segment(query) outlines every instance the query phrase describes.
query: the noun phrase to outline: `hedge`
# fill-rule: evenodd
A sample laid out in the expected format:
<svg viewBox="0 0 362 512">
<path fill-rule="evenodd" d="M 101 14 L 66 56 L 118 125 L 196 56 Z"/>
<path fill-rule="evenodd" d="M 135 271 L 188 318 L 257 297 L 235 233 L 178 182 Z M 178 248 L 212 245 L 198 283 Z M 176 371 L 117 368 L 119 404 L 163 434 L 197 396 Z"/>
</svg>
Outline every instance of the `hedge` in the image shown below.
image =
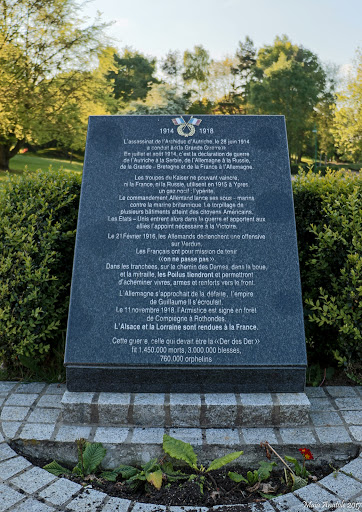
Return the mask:
<svg viewBox="0 0 362 512">
<path fill-rule="evenodd" d="M 69 302 L 69 295 L 81 177 L 75 173 L 50 170 L 46 172 L 38 171 L 20 176 L 12 176 L 0 189 L 0 359 L 7 370 L 14 370 L 30 361 L 43 365 L 50 361 L 55 351 L 64 340 Z"/>
<path fill-rule="evenodd" d="M 66 325 L 81 177 L 77 174 L 50 170 L 46 172 L 39 171 L 19 177 L 11 177 L 0 191 L 0 358 L 7 368 L 16 368 L 26 363 L 26 357 L 42 364 L 48 360 L 64 338 Z M 310 362 L 338 361 L 357 382 L 361 378 L 358 363 L 361 359 L 362 306 L 362 178 L 359 174 L 327 171 L 325 177 L 311 172 L 297 174 L 293 185 L 308 354 Z"/>
</svg>

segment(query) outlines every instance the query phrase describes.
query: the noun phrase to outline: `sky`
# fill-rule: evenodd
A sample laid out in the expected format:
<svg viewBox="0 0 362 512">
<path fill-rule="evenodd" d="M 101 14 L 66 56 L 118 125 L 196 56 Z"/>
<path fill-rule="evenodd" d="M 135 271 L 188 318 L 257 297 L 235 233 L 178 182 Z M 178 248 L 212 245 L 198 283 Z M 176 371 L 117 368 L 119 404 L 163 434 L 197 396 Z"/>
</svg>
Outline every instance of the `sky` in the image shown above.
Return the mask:
<svg viewBox="0 0 362 512">
<path fill-rule="evenodd" d="M 116 39 L 113 45 L 121 49 L 128 46 L 149 56 L 164 57 L 169 50 L 185 50 L 201 44 L 210 52 L 212 58 L 219 59 L 226 55 L 233 55 L 240 41 L 244 41 L 246 35 L 250 36 L 257 48 L 271 44 L 277 35 L 287 34 L 292 42 L 305 47 L 317 54 L 322 62 L 336 64 L 346 70 L 352 63 L 357 47 L 362 47 L 362 0 L 189 0 L 93 0 L 84 7 L 82 13 L 93 18 L 98 10 L 103 14 L 102 19 L 108 22 L 113 21 L 114 25 L 107 29 L 107 34 Z"/>
</svg>

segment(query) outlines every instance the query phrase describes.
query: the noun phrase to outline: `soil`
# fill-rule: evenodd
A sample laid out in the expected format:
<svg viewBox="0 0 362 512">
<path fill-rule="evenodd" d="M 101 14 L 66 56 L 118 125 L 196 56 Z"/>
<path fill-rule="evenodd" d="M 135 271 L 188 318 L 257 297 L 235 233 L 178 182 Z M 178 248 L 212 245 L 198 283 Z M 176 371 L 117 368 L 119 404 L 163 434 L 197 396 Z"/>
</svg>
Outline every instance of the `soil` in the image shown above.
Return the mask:
<svg viewBox="0 0 362 512">
<path fill-rule="evenodd" d="M 84 478 L 73 475 L 65 475 L 63 476 L 86 487 L 98 490 L 111 496 L 140 502 L 171 506 L 198 506 L 211 507 L 217 505 L 224 505 L 262 503 L 269 500 L 259 492 L 269 494 L 271 498 L 291 492 L 290 488 L 284 482 L 284 472 L 277 468 L 272 471 L 270 479 L 252 487 L 244 483 L 235 484 L 228 476 L 228 472 L 233 471 L 245 476 L 248 470 L 228 465 L 221 469 L 208 473 L 204 484 L 203 495 L 200 491 L 200 487 L 197 480 L 189 481 L 181 481 L 170 483 L 165 482 L 159 490 L 150 485 L 142 486 L 135 491 L 131 491 L 126 483 L 121 481 L 110 482 L 94 475 Z M 313 473 L 310 477 L 310 483 L 321 479 L 333 472 L 335 468 L 325 461 L 320 461 L 318 465 L 312 462 L 307 463 L 307 468 Z M 33 458 L 20 453 L 36 466 L 43 467 L 51 461 Z M 241 512 L 238 508 L 228 507 L 228 512 Z M 12 446 L 18 453 L 20 447 Z M 187 469 L 182 468 L 183 472 L 188 473 Z"/>
</svg>

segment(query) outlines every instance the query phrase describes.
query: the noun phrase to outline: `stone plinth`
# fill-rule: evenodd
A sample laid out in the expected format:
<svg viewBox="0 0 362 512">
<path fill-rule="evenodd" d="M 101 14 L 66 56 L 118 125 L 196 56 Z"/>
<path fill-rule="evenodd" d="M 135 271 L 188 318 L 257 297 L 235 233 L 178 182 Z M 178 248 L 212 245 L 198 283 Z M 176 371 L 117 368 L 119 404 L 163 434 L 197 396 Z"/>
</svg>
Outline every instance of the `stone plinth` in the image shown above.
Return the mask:
<svg viewBox="0 0 362 512">
<path fill-rule="evenodd" d="M 133 426 L 149 428 L 159 427 L 218 428 L 253 427 L 257 426 L 264 427 L 306 425 L 309 421 L 310 402 L 304 393 L 296 393 L 212 394 L 112 393 L 73 393 L 66 390 L 61 403 L 64 424 L 90 424 L 103 426 L 126 427 Z"/>
</svg>

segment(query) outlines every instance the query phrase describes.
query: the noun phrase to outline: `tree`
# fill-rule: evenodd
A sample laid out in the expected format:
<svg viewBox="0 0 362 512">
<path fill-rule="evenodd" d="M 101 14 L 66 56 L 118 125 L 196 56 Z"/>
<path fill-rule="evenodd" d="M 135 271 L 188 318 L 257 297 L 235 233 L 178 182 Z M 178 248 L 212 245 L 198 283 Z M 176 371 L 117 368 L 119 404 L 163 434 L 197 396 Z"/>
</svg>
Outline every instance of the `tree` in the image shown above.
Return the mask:
<svg viewBox="0 0 362 512">
<path fill-rule="evenodd" d="M 337 95 L 337 108 L 335 114 L 333 131 L 336 145 L 340 154 L 346 158 L 355 162 L 362 160 L 362 50 L 358 50 L 353 71 L 348 78 L 346 88 L 342 93 Z"/>
<path fill-rule="evenodd" d="M 141 114 L 146 115 L 172 115 L 181 114 L 187 111 L 189 100 L 187 94 L 182 95 L 178 95 L 174 87 L 166 84 L 153 84 L 151 87 L 145 100 L 138 100 L 130 103 L 128 107 L 121 111 L 122 114 L 139 115 Z"/>
<path fill-rule="evenodd" d="M 312 133 L 314 123 L 313 116 L 315 108 L 324 92 L 326 83 L 326 77 L 325 72 L 316 55 L 301 46 L 293 45 L 287 37 L 283 36 L 282 38 L 277 37 L 272 46 L 264 46 L 259 50 L 253 80 L 250 84 L 250 101 L 253 113 L 260 114 L 285 115 L 288 131 L 289 151 L 296 156 L 296 159 L 299 163 L 305 146 L 305 142 Z"/>
<path fill-rule="evenodd" d="M 70 102 L 77 99 L 81 93 L 94 78 L 89 69 L 90 63 L 99 53 L 102 47 L 101 38 L 105 25 L 98 20 L 89 26 L 84 26 L 84 20 L 79 19 L 79 6 L 72 0 L 0 0 L 0 169 L 8 169 L 9 161 L 25 143 L 36 143 L 47 138 L 46 132 L 49 123 L 56 127 L 56 119 L 65 114 Z"/>
<path fill-rule="evenodd" d="M 125 48 L 123 53 L 120 57 L 116 52 L 114 55 L 114 68 L 107 75 L 108 80 L 112 81 L 114 96 L 124 107 L 132 101 L 140 99 L 145 99 L 148 93 L 150 84 L 160 83 L 154 76 L 156 68 L 156 59 L 150 59 L 138 52 Z"/>
<path fill-rule="evenodd" d="M 242 107 L 243 113 L 247 113 L 248 109 L 248 104 L 250 92 L 250 84 L 254 74 L 256 62 L 256 49 L 252 40 L 249 36 L 246 36 L 244 44 L 240 40 L 235 55 L 236 62 L 232 68 L 232 72 L 235 77 L 233 94 L 234 98 L 234 102 L 238 104 Z"/>
<path fill-rule="evenodd" d="M 193 52 L 186 50 L 183 58 L 184 70 L 182 74 L 185 83 L 188 84 L 192 92 L 196 92 L 200 101 L 207 87 L 210 70 L 211 61 L 210 60 L 209 53 L 201 46 L 195 46 Z M 192 89 L 196 85 L 196 90 Z"/>
<path fill-rule="evenodd" d="M 181 84 L 180 83 L 182 80 L 181 74 L 182 68 L 182 63 L 180 53 L 177 51 L 169 51 L 166 56 L 163 60 L 161 67 L 162 71 L 164 72 L 168 79 L 174 87 L 178 90 Z"/>
</svg>

